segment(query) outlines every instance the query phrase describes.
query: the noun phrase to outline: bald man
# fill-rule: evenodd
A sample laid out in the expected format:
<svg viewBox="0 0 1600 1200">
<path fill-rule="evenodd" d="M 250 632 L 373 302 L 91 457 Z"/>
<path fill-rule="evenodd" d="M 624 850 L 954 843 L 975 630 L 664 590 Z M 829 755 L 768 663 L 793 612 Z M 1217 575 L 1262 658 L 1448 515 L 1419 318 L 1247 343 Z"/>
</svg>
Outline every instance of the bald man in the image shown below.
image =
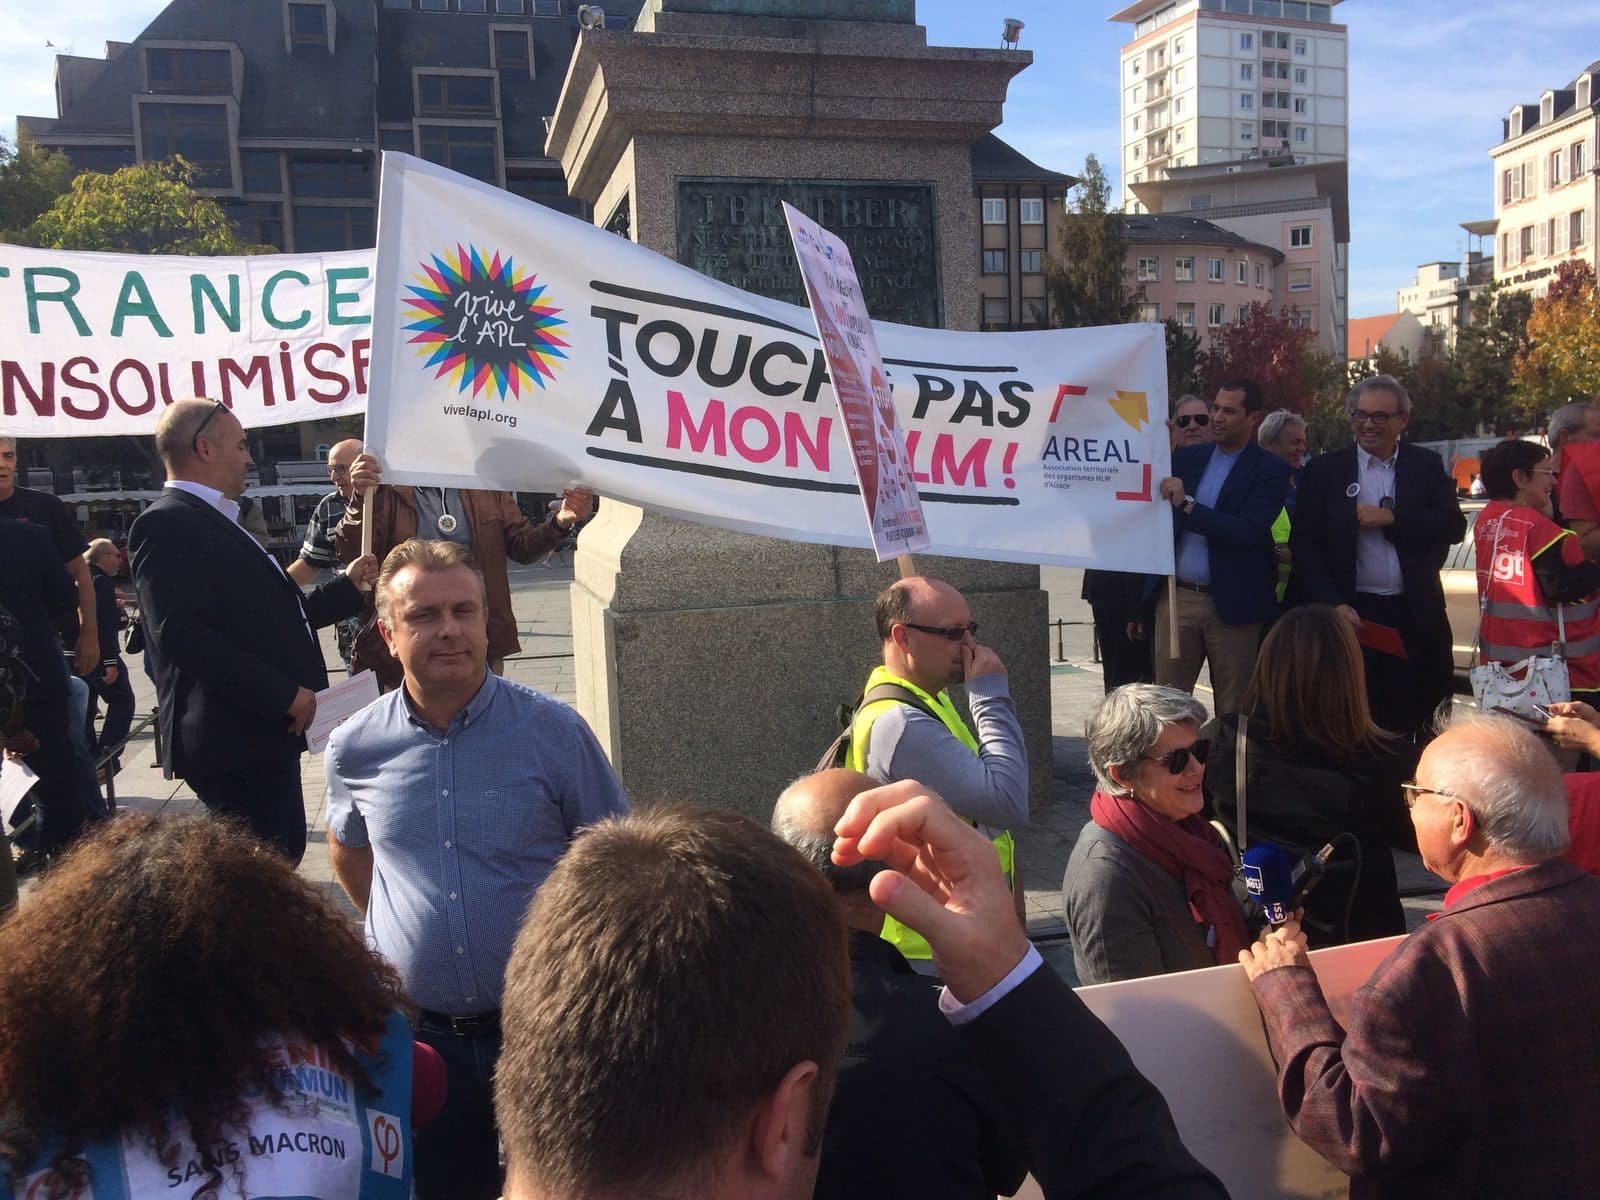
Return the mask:
<svg viewBox="0 0 1600 1200">
<path fill-rule="evenodd" d="M 1014 847 L 1009 828 L 1028 820 L 1028 764 L 1020 726 L 1004 666 L 995 651 L 979 642 L 969 603 L 954 586 L 932 577 L 913 577 L 890 584 L 875 600 L 875 616 L 883 663 L 872 671 L 853 720 L 848 766 L 883 784 L 916 778 L 941 795 L 955 812 L 975 824 L 994 842 L 1007 877 L 1013 875 Z M 932 961 L 927 943 L 915 933 L 886 918 L 883 935 L 922 970 Z M 957 711 L 946 689 L 965 683 L 971 727 Z"/>
<path fill-rule="evenodd" d="M 346 439 L 335 444 L 328 453 L 327 470 L 335 489 L 320 500 L 308 521 L 304 541 L 297 557 L 287 568 L 287 576 L 302 587 L 311 585 L 326 571 L 340 572 L 344 569 L 336 547 L 336 530 L 354 493 L 351 472 L 352 465 L 361 453 L 363 444 L 360 439 Z M 354 645 L 364 623 L 358 615 L 338 621 L 336 630 L 338 651 L 348 671 L 351 666 Z"/>
<path fill-rule="evenodd" d="M 872 778 L 845 768 L 802 777 L 780 796 L 772 817 L 772 831 L 811 862 L 828 882 L 848 933 L 853 988 L 850 1032 L 826 1126 L 815 1195 L 835 1197 L 914 1196 L 939 1200 L 974 1200 L 1015 1193 L 1027 1172 L 1020 1146 L 1010 1132 L 998 1098 L 956 1030 L 939 1010 L 937 986 L 917 974 L 899 951 L 879 936 L 884 918 L 867 893 L 871 879 L 884 864 L 870 861 L 844 867 L 833 864 L 834 828 L 855 796 L 876 786 Z"/>
<path fill-rule="evenodd" d="M 162 496 L 140 515 L 130 531 L 129 550 L 149 649 L 154 655 L 164 769 L 168 777 L 181 777 L 210 810 L 242 819 L 256 835 L 298 864 L 307 843 L 299 761 L 316 707 L 315 695 L 329 682 L 314 629 L 360 611 L 364 600 L 357 587 L 377 573 L 371 556 L 353 562 L 347 572 L 306 595 L 237 520 L 251 459 L 243 426 L 221 401 L 185 400 L 170 405 L 159 420 L 154 441 L 169 476 Z"/>
</svg>

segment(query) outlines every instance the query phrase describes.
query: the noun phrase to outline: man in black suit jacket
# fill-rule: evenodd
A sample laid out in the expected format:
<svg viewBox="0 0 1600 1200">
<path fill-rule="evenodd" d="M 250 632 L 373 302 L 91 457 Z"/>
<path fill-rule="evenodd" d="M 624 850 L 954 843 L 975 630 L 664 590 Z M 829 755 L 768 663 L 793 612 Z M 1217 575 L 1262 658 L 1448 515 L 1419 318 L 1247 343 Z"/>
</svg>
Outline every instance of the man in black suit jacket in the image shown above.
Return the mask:
<svg viewBox="0 0 1600 1200">
<path fill-rule="evenodd" d="M 164 494 L 134 521 L 128 544 L 148 644 L 154 648 L 164 769 L 169 777 L 182 777 L 211 811 L 240 816 L 256 834 L 297 863 L 305 849 L 305 815 L 299 769 L 304 732 L 315 714 L 315 693 L 328 685 L 322 654 L 313 630 L 361 610 L 359 586 L 376 574 L 373 558 L 358 559 L 347 572 L 305 596 L 257 541 L 237 523 L 237 499 L 243 492 L 251 459 L 242 425 L 220 401 L 184 400 L 169 406 L 158 423 L 155 443 L 169 474 Z"/>
<path fill-rule="evenodd" d="M 940 1005 L 978 1060 L 1009 1116 L 1008 1125 L 1022 1143 L 1027 1164 L 1046 1198 L 1158 1196 L 1166 1200 L 1226 1200 L 1226 1189 L 1184 1148 L 1164 1098 L 1139 1072 L 1120 1042 L 1039 956 L 1015 918 L 1011 895 L 989 841 L 913 780 L 904 780 L 857 795 L 835 827 L 834 863 L 843 868 L 874 861 L 890 868 L 870 881 L 872 901 L 926 938 L 946 989 Z"/>
<path fill-rule="evenodd" d="M 1450 547 L 1466 534 L 1454 484 L 1437 453 L 1399 441 L 1409 419 L 1410 397 L 1394 377 L 1378 374 L 1359 383 L 1346 398 L 1356 444 L 1312 459 L 1302 471 L 1291 543 L 1297 591 L 1305 601 L 1333 605 L 1359 630 L 1368 622 L 1398 630 L 1406 657 L 1369 647 L 1363 649 L 1369 703 L 1377 725 L 1409 737 L 1424 736 L 1438 706 L 1451 695 L 1453 678 L 1452 640 L 1439 573 Z"/>
</svg>

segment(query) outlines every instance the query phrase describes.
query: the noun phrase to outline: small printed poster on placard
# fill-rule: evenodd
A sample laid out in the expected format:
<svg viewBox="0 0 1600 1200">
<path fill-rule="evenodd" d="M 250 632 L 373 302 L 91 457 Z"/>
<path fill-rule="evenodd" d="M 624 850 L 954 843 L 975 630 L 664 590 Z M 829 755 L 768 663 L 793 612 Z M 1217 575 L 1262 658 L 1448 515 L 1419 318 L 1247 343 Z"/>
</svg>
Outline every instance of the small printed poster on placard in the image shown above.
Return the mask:
<svg viewBox="0 0 1600 1200">
<path fill-rule="evenodd" d="M 841 240 L 785 202 L 783 207 L 846 432 L 876 555 L 880 562 L 926 548 L 931 544 L 906 445 L 897 417 L 887 374 L 849 250 Z"/>
</svg>

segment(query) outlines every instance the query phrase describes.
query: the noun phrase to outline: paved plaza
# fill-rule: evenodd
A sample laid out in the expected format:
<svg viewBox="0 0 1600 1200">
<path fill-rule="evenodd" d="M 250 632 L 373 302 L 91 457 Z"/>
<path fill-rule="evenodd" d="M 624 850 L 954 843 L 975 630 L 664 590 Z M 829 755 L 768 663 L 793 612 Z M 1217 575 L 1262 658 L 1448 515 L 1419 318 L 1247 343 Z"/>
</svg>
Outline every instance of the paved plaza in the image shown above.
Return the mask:
<svg viewBox="0 0 1600 1200">
<path fill-rule="evenodd" d="M 1045 568 L 1041 582 L 1049 594 L 1051 620 L 1065 622 L 1049 631 L 1054 759 L 1050 802 L 1035 812 L 1029 826 L 1015 831 L 1025 891 L 1029 933 L 1059 970 L 1073 978 L 1061 909 L 1060 891 L 1065 865 L 1087 814 L 1094 781 L 1086 761 L 1082 731 L 1085 717 L 1103 694 L 1101 673 L 1094 662 L 1088 607 L 1079 597 L 1081 571 Z M 566 702 L 576 701 L 568 587 L 572 578 L 571 568 L 511 565 L 513 599 L 523 654 L 508 664 L 508 676 Z M 180 811 L 199 806 L 193 792 L 180 782 L 165 780 L 156 764 L 151 728 L 146 728 L 128 747 L 116 785 L 117 805 L 128 809 Z M 302 764 L 308 819 L 308 850 L 300 871 L 353 918 L 354 911 L 333 878 L 326 847 L 324 774 L 321 756 L 305 755 Z M 1400 854 L 1401 884 L 1405 891 L 1439 887 L 1414 855 Z M 153 709 L 153 689 L 136 655 L 129 660 L 141 716 Z M 1406 900 L 1413 926 L 1438 905 L 1437 895 Z M 331 632 L 321 634 L 327 662 L 338 663 Z M 1198 696 L 1209 704 L 1210 691 L 1202 685 Z"/>
</svg>

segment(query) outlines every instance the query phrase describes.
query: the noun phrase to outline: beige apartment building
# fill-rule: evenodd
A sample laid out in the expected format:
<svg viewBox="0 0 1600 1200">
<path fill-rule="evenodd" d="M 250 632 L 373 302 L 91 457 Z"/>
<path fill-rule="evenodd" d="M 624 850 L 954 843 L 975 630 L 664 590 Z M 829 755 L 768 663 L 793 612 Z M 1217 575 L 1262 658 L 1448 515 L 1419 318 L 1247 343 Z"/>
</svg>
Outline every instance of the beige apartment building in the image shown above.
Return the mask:
<svg viewBox="0 0 1600 1200">
<path fill-rule="evenodd" d="M 1348 156 L 1348 28 L 1332 20 L 1338 2 L 1308 3 L 1297 0 L 1135 0 L 1109 18 L 1133 26 L 1133 38 L 1122 48 L 1120 69 L 1123 201 L 1125 212 L 1141 211 L 1137 185 L 1162 179 L 1169 169 L 1291 153 L 1301 164 L 1342 160 Z"/>
<path fill-rule="evenodd" d="M 1216 331 L 1241 319 L 1251 304 L 1261 301 L 1276 311 L 1282 294 L 1284 253 L 1272 247 L 1254 243 L 1209 221 L 1185 215 L 1145 213 L 1126 216 L 1123 231 L 1128 244 L 1125 277 L 1130 286 L 1143 289 L 1142 321 L 1176 320 L 1179 326 L 1197 335 L 1205 348 Z"/>
<path fill-rule="evenodd" d="M 1566 259 L 1579 259 L 1597 267 L 1595 221 L 1600 208 L 1600 173 L 1596 169 L 1597 136 L 1600 131 L 1600 63 L 1597 59 L 1566 85 L 1544 91 L 1537 103 L 1517 104 L 1503 121 L 1501 142 L 1491 150 L 1495 187 L 1496 281 L 1501 287 L 1544 295 L 1556 267 Z"/>
<path fill-rule="evenodd" d="M 1465 261 L 1436 261 L 1419 265 L 1412 285 L 1396 292 L 1396 313 L 1407 313 L 1416 318 L 1427 335 L 1426 348 L 1430 352 L 1453 349 L 1460 329 L 1469 322 L 1471 301 L 1489 285 L 1493 277 L 1493 259 L 1474 251 L 1469 253 Z M 1356 340 L 1356 321 L 1351 321 L 1351 342 Z"/>
<path fill-rule="evenodd" d="M 1041 167 L 991 133 L 975 142 L 971 155 L 974 183 L 979 195 L 980 222 L 977 251 L 979 258 L 980 328 L 987 331 L 1046 328 L 1048 304 L 1046 288 L 1045 257 L 1056 252 L 1068 190 L 1077 183 L 1075 177 Z"/>
</svg>

